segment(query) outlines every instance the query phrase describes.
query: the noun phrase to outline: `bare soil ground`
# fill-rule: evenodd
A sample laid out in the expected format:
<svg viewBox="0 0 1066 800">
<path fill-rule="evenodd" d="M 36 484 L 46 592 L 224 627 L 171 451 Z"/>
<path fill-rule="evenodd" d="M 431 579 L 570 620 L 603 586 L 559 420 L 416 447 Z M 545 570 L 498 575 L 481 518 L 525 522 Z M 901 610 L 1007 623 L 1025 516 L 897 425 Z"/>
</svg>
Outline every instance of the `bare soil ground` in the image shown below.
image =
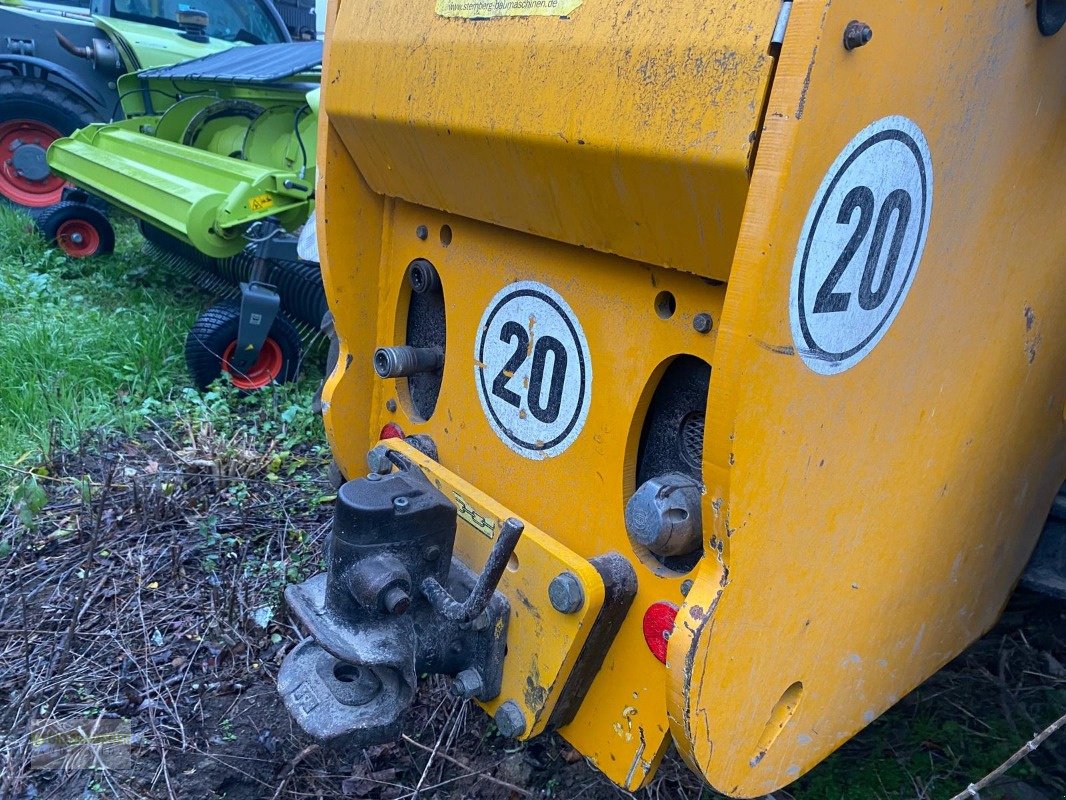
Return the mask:
<svg viewBox="0 0 1066 800">
<path fill-rule="evenodd" d="M 631 796 L 613 787 L 557 736 L 522 745 L 504 739 L 479 709 L 452 698 L 441 680 L 425 684 L 402 741 L 352 752 L 328 752 L 309 743 L 291 723 L 273 688 L 279 663 L 299 637 L 285 617 L 281 593 L 285 584 L 318 571 L 321 545 L 332 514 L 322 458 L 313 456 L 292 475 L 271 471 L 273 453 L 256 451 L 255 443 L 185 426 L 125 439 L 87 442 L 79 451 L 58 454 L 39 480 L 48 499 L 31 505 L 8 502 L 0 523 L 0 722 L 0 798 L 225 798 L 232 800 L 352 797 L 379 800 L 552 797 L 594 800 Z M 1029 595 L 1017 596 L 998 627 L 780 798 L 948 798 L 995 766 L 1066 708 L 1066 606 Z M 49 719 L 130 720 L 133 758 L 127 768 L 83 770 L 32 767 L 31 731 Z M 1066 797 L 1066 735 L 1029 757 L 990 797 L 1047 800 Z M 672 755 L 651 784 L 637 795 L 644 800 L 714 798 Z"/>
</svg>

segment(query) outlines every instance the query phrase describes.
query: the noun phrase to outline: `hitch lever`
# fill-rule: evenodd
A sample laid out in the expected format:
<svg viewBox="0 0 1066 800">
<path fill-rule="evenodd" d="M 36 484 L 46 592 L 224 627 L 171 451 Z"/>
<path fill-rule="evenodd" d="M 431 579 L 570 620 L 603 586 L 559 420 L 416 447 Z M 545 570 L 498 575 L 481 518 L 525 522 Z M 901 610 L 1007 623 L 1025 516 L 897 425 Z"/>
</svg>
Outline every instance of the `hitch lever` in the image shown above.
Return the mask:
<svg viewBox="0 0 1066 800">
<path fill-rule="evenodd" d="M 425 578 L 421 585 L 421 591 L 435 611 L 451 621 L 462 623 L 470 623 L 484 611 L 492 598 L 509 560 L 524 530 L 524 524 L 512 516 L 503 523 L 499 536 L 489 555 L 484 568 L 466 600 L 461 603 L 455 600 L 439 582 L 432 576 Z"/>
</svg>

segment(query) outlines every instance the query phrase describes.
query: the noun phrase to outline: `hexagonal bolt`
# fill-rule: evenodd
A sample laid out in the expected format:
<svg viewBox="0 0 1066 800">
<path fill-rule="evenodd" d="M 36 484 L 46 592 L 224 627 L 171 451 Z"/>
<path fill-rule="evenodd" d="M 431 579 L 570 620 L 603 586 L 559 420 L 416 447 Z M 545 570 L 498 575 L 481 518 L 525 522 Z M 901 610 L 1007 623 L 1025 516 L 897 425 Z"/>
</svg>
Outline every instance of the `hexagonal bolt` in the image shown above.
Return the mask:
<svg viewBox="0 0 1066 800">
<path fill-rule="evenodd" d="M 565 614 L 571 614 L 577 612 L 584 604 L 584 595 L 582 587 L 576 576 L 569 572 L 563 572 L 555 577 L 548 586 L 548 593 L 552 606 L 558 611 Z"/>
<path fill-rule="evenodd" d="M 388 456 L 389 448 L 384 445 L 377 445 L 369 451 L 366 458 L 367 464 L 371 474 L 377 474 L 382 475 L 391 473 L 393 465 Z"/>
<path fill-rule="evenodd" d="M 482 691 L 483 685 L 482 679 L 478 671 L 474 669 L 467 669 L 460 672 L 455 678 L 451 686 L 452 693 L 463 699 L 470 699 L 475 697 Z"/>
<path fill-rule="evenodd" d="M 401 586 L 393 586 L 385 591 L 381 601 L 384 608 L 388 613 L 397 615 L 405 613 L 411 604 L 411 598 Z"/>
<path fill-rule="evenodd" d="M 844 32 L 843 43 L 845 49 L 849 51 L 863 46 L 867 44 L 871 41 L 873 34 L 872 28 L 867 24 L 857 20 L 853 20 L 847 24 Z"/>
<path fill-rule="evenodd" d="M 703 312 L 695 315 L 692 321 L 693 329 L 697 332 L 703 334 L 709 333 L 713 327 L 713 317 L 708 313 Z"/>
<path fill-rule="evenodd" d="M 495 713 L 494 718 L 497 728 L 502 735 L 508 738 L 516 738 L 526 731 L 526 719 L 521 709 L 514 701 L 508 700 L 499 707 Z"/>
</svg>

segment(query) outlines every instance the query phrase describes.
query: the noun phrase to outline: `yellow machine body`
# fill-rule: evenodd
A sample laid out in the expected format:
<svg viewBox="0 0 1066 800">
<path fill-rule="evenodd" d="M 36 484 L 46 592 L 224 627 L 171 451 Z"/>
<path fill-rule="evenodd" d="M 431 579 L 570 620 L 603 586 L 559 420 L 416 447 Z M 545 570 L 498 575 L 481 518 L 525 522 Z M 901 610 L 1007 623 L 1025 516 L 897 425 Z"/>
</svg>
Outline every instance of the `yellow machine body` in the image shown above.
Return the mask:
<svg viewBox="0 0 1066 800">
<path fill-rule="evenodd" d="M 324 70 L 317 196 L 323 275 L 341 352 L 322 393 L 325 427 L 341 471 L 354 478 L 387 422 L 435 440 L 440 462 L 420 461 L 433 481 L 464 508 L 455 552 L 476 570 L 492 545 L 477 521 L 517 516 L 529 529 L 499 587 L 515 608 L 501 694 L 486 710 L 514 700 L 531 721 L 522 738 L 544 731 L 604 591 L 588 559 L 609 552 L 624 554 L 637 570 L 638 595 L 564 737 L 613 780 L 632 790 L 647 782 L 671 741 L 716 790 L 742 798 L 766 794 L 803 774 L 992 626 L 1026 562 L 1066 468 L 1066 226 L 1061 223 L 1066 167 L 1066 35 L 1040 36 L 1031 5 L 795 0 L 781 47 L 770 43 L 781 9 L 778 2 L 568 3 L 566 18 L 531 10 L 541 3 L 497 3 L 493 19 L 466 19 L 456 3 L 339 0 L 331 5 Z M 479 356 L 491 307 L 506 287 L 536 284 L 576 323 L 585 373 L 576 435 L 539 453 L 514 449 L 479 393 L 488 366 Z M 703 558 L 681 571 L 635 547 L 625 524 L 649 407 L 669 366 L 687 355 L 710 365 L 702 450 Z M 435 409 L 427 420 L 416 410 L 407 381 L 377 378 L 370 358 L 377 346 L 404 344 L 410 293 L 407 265 L 427 258 L 439 273 L 446 305 L 446 359 Z M 547 585 L 563 567 L 577 575 L 587 598 L 586 610 L 562 623 L 549 604 Z M 664 665 L 650 650 L 643 626 L 646 610 L 660 602 L 679 607 Z M 872 41 L 848 51 L 842 37 L 853 19 L 870 25 Z M 532 315 L 522 321 L 531 353 L 540 334 Z M 854 323 L 831 326 L 833 312 Z"/>
</svg>

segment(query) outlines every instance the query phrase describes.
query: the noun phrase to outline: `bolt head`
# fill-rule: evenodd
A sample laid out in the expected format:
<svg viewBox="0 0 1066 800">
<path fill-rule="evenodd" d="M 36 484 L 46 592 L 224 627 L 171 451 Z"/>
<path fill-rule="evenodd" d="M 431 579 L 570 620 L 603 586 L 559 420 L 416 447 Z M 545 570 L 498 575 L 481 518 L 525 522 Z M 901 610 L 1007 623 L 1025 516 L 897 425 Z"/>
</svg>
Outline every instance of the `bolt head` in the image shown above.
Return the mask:
<svg viewBox="0 0 1066 800">
<path fill-rule="evenodd" d="M 460 672 L 455 678 L 451 686 L 451 691 L 457 696 L 464 699 L 469 699 L 475 697 L 482 691 L 483 685 L 482 679 L 478 671 L 474 669 L 467 669 Z"/>
<path fill-rule="evenodd" d="M 867 24 L 853 19 L 845 28 L 844 37 L 844 46 L 846 50 L 851 50 L 866 45 L 871 41 L 873 34 L 872 28 Z"/>
<path fill-rule="evenodd" d="M 510 700 L 502 704 L 495 713 L 494 718 L 497 728 L 502 735 L 508 738 L 516 738 L 526 731 L 526 719 L 518 704 Z"/>
<path fill-rule="evenodd" d="M 423 552 L 423 558 L 427 561 L 431 562 L 437 560 L 440 556 L 441 550 L 439 546 L 435 545 L 429 545 Z"/>
<path fill-rule="evenodd" d="M 555 577 L 549 585 L 548 590 L 549 598 L 553 607 L 558 611 L 565 614 L 571 614 L 577 612 L 584 604 L 584 594 L 580 582 L 571 572 L 564 572 Z"/>
<path fill-rule="evenodd" d="M 419 225 L 416 229 L 416 234 L 417 238 L 424 241 L 428 238 L 428 228 L 424 225 Z"/>
<path fill-rule="evenodd" d="M 694 316 L 692 323 L 694 330 L 699 333 L 704 334 L 710 332 L 713 326 L 713 320 L 710 314 L 706 313 L 699 313 Z"/>
</svg>

